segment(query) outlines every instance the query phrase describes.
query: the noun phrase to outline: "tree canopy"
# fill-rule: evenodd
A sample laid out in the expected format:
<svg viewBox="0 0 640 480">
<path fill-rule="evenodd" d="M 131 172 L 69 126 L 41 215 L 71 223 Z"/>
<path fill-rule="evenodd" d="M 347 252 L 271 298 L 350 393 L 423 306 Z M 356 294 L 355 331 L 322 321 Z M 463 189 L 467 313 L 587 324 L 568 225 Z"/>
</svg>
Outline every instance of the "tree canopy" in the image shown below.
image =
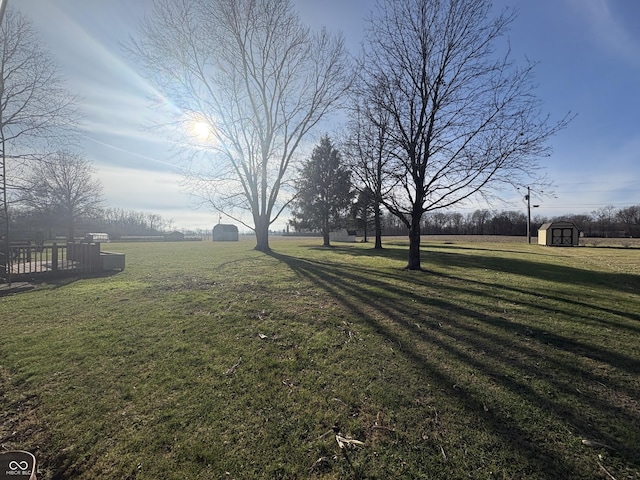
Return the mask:
<svg viewBox="0 0 640 480">
<path fill-rule="evenodd" d="M 506 33 L 514 16 L 505 11 L 493 18 L 490 0 L 381 0 L 368 20 L 367 39 L 355 84 L 360 103 L 368 106 L 366 110 L 383 113 L 376 116 L 361 116 L 362 121 L 384 130 L 382 140 L 392 161 L 384 166 L 396 182 L 392 192 L 381 199 L 387 209 L 404 223 L 409 233 L 410 247 L 407 269 L 420 269 L 420 222 L 424 213 L 447 208 L 479 195 L 489 195 L 500 186 L 519 183 L 536 175 L 539 159 L 549 154 L 548 139 L 567 124 L 567 118 L 553 124 L 541 110 L 541 102 L 535 95 L 532 62 L 519 68 L 513 64 L 507 52 L 502 56 L 496 50 L 496 41 Z M 379 123 L 377 118 L 384 118 L 385 123 Z"/>
<path fill-rule="evenodd" d="M 30 172 L 20 197 L 21 203 L 33 209 L 49 224 L 59 222 L 67 226 L 67 238 L 72 242 L 75 235 L 75 225 L 77 220 L 97 214 L 104 204 L 101 182 L 94 177 L 95 170 L 89 161 L 80 153 L 66 150 L 57 152 L 48 158 L 36 163 Z"/>
<path fill-rule="evenodd" d="M 0 22 L 0 220 L 1 236 L 5 238 L 5 256 L 9 258 L 10 230 L 10 205 L 16 198 L 16 192 L 24 186 L 23 181 L 32 163 L 41 159 L 63 143 L 68 145 L 75 134 L 78 117 L 77 106 L 78 99 L 65 87 L 65 81 L 51 55 L 44 47 L 29 21 L 21 14 L 11 8 L 7 8 Z M 6 8 L 6 1 L 1 6 Z"/>
<path fill-rule="evenodd" d="M 302 141 L 318 122 L 336 107 L 350 81 L 342 37 L 329 35 L 325 30 L 315 33 L 302 25 L 290 0 L 160 0 L 154 4 L 153 12 L 140 29 L 141 39 L 132 43 L 131 49 L 148 75 L 175 110 L 174 124 L 186 126 L 193 121 L 210 126 L 211 137 L 208 142 L 198 142 L 200 161 L 191 165 L 186 182 L 190 191 L 201 198 L 215 210 L 242 221 L 237 211 L 250 213 L 254 225 L 246 225 L 255 231 L 258 250 L 269 251 L 268 228 L 278 218 L 289 201 L 280 194 L 288 181 L 287 173 Z"/>
<path fill-rule="evenodd" d="M 299 231 L 308 230 L 318 230 L 323 233 L 323 246 L 330 246 L 330 231 L 335 228 L 343 226 L 345 218 L 350 210 L 353 193 L 351 187 L 351 173 L 342 162 L 342 157 L 326 134 L 314 149 L 310 159 L 304 163 L 301 169 L 299 179 L 295 182 L 297 193 L 293 204 L 291 224 Z"/>
</svg>

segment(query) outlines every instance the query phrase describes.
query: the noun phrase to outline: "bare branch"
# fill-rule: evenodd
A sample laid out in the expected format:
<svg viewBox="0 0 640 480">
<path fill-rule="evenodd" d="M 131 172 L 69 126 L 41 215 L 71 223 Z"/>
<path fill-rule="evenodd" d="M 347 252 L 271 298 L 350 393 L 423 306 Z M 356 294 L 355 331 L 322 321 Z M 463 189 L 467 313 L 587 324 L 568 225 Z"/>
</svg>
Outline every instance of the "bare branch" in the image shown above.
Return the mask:
<svg viewBox="0 0 640 480">
<path fill-rule="evenodd" d="M 208 146 L 192 157 L 190 171 L 185 182 L 189 189 L 208 202 L 214 210 L 230 214 L 239 209 L 251 213 L 258 242 L 257 248 L 268 250 L 268 228 L 290 200 L 281 198 L 281 188 L 288 183 L 287 174 L 302 141 L 321 119 L 335 109 L 349 82 L 343 41 L 324 32 L 314 34 L 301 24 L 289 0 L 163 0 L 157 3 L 152 14 L 141 27 L 141 40 L 131 41 L 130 50 L 138 59 L 150 78 L 176 108 L 176 122 L 181 122 L 185 115 L 197 115 L 210 125 L 213 137 Z M 193 146 L 193 142 L 186 139 L 185 146 Z"/>
<path fill-rule="evenodd" d="M 387 165 L 390 177 L 395 180 L 393 191 L 382 199 L 386 208 L 408 225 L 411 245 L 408 268 L 420 269 L 420 221 L 424 213 L 449 207 L 479 195 L 487 195 L 504 185 L 511 184 L 534 174 L 539 168 L 539 159 L 549 154 L 548 140 L 569 122 L 570 114 L 555 124 L 543 115 L 532 78 L 534 63 L 518 69 L 512 64 L 508 52 L 500 57 L 494 50 L 496 42 L 507 30 L 515 15 L 506 10 L 494 18 L 490 17 L 491 3 L 487 0 L 386 0 L 379 2 L 377 14 L 369 19 L 368 35 L 369 41 L 358 69 L 360 73 L 358 95 L 368 108 L 384 112 L 388 122 L 385 139 L 391 158 Z"/>
</svg>

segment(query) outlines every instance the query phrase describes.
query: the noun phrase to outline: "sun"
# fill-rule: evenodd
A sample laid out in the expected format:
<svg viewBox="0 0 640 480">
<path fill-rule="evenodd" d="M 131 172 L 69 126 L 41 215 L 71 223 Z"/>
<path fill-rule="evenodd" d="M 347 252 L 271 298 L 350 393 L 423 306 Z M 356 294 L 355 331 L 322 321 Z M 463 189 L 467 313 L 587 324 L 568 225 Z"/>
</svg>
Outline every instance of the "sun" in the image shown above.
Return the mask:
<svg viewBox="0 0 640 480">
<path fill-rule="evenodd" d="M 202 142 L 209 140 L 213 133 L 211 127 L 208 122 L 200 120 L 193 120 L 189 126 L 190 134 L 198 140 Z"/>
</svg>

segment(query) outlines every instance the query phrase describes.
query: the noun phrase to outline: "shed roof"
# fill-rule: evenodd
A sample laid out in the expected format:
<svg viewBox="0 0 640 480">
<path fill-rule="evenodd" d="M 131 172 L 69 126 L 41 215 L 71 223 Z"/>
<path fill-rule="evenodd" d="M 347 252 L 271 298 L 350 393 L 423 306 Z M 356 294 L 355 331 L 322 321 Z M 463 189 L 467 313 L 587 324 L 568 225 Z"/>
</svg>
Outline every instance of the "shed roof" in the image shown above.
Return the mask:
<svg viewBox="0 0 640 480">
<path fill-rule="evenodd" d="M 549 222 L 542 225 L 540 227 L 538 230 L 548 230 L 551 228 L 568 228 L 570 227 L 579 230 L 579 229 L 573 222 L 567 221 L 552 221 L 554 222 Z"/>
<path fill-rule="evenodd" d="M 215 230 L 230 233 L 237 233 L 238 229 L 236 225 L 230 224 L 218 224 L 213 227 L 214 232 Z"/>
</svg>

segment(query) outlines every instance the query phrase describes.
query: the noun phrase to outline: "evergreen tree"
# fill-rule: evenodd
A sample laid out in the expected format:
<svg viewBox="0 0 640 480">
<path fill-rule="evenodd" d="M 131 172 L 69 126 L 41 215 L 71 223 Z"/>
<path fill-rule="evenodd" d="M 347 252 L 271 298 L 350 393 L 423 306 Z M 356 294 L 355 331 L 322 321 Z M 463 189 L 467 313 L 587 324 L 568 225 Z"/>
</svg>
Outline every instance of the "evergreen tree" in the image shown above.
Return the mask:
<svg viewBox="0 0 640 480">
<path fill-rule="evenodd" d="M 305 162 L 301 169 L 299 178 L 296 182 L 297 196 L 293 203 L 293 207 L 291 224 L 297 231 L 310 230 L 319 230 L 323 235 L 323 246 L 330 246 L 329 231 L 343 225 L 350 208 L 353 195 L 351 188 L 351 173 L 344 165 L 340 154 L 333 145 L 329 137 L 325 135 L 314 149 L 310 159 Z"/>
</svg>

